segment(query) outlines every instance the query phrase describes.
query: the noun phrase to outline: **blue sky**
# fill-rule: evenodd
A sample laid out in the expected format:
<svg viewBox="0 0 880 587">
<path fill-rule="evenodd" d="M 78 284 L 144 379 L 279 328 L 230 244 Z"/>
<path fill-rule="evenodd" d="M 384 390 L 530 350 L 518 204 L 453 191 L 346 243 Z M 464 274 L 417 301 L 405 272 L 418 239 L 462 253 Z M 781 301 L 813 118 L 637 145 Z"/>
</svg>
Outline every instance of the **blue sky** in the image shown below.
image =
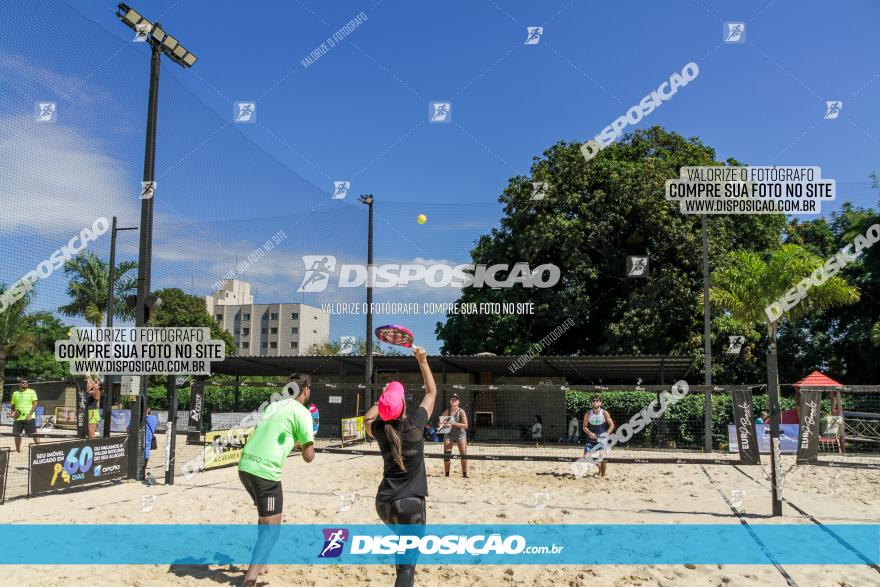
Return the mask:
<svg viewBox="0 0 880 587">
<path fill-rule="evenodd" d="M 880 67 L 875 56 L 880 4 L 851 1 L 840 7 L 823 2 L 529 2 L 478 0 L 427 5 L 396 1 L 326 3 L 301 1 L 249 6 L 236 2 L 143 1 L 131 4 L 200 56 L 192 71 L 164 61 L 161 80 L 154 287 L 178 286 L 201 295 L 240 260 L 281 229 L 290 237 L 241 277 L 255 284 L 258 302 L 299 301 L 303 254 L 334 254 L 343 262 L 364 262 L 366 218 L 356 194 L 376 194 L 376 258 L 381 262 L 412 262 L 416 259 L 467 262 L 472 243 L 500 219 L 497 197 L 511 176 L 528 175 L 533 158 L 558 140 L 588 140 L 688 62 L 697 62 L 701 75 L 636 126 L 661 125 L 716 147 L 720 159 L 732 156 L 753 165 L 817 165 L 838 183 L 838 203 L 877 206 L 868 175 L 877 168 L 880 149 Z M 98 216 L 118 214 L 121 224 L 136 225 L 142 161 L 148 66 L 147 49 L 114 17 L 110 1 L 0 4 L 5 29 L 0 48 L 0 280 L 12 283 Z M 299 62 L 361 11 L 367 20 L 307 68 Z M 54 275 L 40 284 L 36 306 L 51 309 L 66 301 L 64 275 Z M 457 292 L 400 291 L 377 293 L 377 301 L 453 301 Z M 57 123 L 34 125 L 33 103 L 45 100 L 58 102 Z M 428 123 L 428 102 L 451 100 L 452 124 Z M 723 21 L 746 21 L 746 43 L 722 44 Z M 432 316 L 403 320 L 435 352 Z M 256 101 L 257 123 L 232 123 L 234 101 Z M 331 336 L 363 335 L 360 318 L 333 318 Z M 363 290 L 306 295 L 306 302 L 362 301 Z M 122 259 L 136 256 L 136 233 L 125 233 L 119 245 Z M 347 200 L 330 200 L 334 180 L 352 181 Z M 839 119 L 824 120 L 825 100 L 844 101 Z M 524 45 L 527 25 L 545 27 L 537 45 Z M 106 258 L 110 237 L 104 237 L 92 249 Z M 423 227 L 414 221 L 419 212 L 430 218 Z"/>
</svg>

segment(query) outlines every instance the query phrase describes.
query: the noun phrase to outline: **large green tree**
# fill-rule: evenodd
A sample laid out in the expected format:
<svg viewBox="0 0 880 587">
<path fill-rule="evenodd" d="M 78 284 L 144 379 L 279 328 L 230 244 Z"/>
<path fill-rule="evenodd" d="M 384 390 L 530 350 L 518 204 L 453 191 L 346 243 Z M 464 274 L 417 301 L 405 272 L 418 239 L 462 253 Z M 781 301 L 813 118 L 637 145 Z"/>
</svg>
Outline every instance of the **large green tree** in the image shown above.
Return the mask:
<svg viewBox="0 0 880 587">
<path fill-rule="evenodd" d="M 444 353 L 469 354 L 485 351 L 501 354 L 520 354 L 570 317 L 575 324 L 542 354 L 698 354 L 701 348 L 702 309 L 693 303 L 702 288 L 700 216 L 681 214 L 676 205 L 665 200 L 665 180 L 678 177 L 683 165 L 720 165 L 714 150 L 696 138 L 689 139 L 655 126 L 625 137 L 586 162 L 576 143 L 559 142 L 533 163 L 530 177 L 512 177 L 499 199 L 505 210 L 498 227 L 479 239 L 471 253 L 474 264 L 529 262 L 531 267 L 550 262 L 562 270 L 561 282 L 546 290 L 516 287 L 509 289 L 465 288 L 459 302 L 534 302 L 534 314 L 451 316 L 436 329 Z M 731 250 L 759 251 L 777 246 L 785 221 L 783 215 L 709 217 L 710 262 L 713 268 L 724 264 Z M 625 267 L 627 255 L 649 255 L 650 279 L 626 278 Z M 534 200 L 532 182 L 547 182 L 545 199 Z"/>
<path fill-rule="evenodd" d="M 790 369 L 788 375 L 793 380 L 814 369 L 821 369 L 847 384 L 873 384 L 880 381 L 880 363 L 876 360 L 880 331 L 880 244 L 876 244 L 863 252 L 858 260 L 847 265 L 841 274 L 861 292 L 860 300 L 852 304 L 832 307 L 803 318 L 795 324 L 784 326 L 780 331 L 780 368 Z M 880 223 L 880 215 L 876 210 L 860 208 L 845 203 L 840 211 L 831 215 L 830 220 L 818 219 L 805 222 L 791 222 L 786 237 L 787 241 L 801 244 L 825 258 L 830 257 L 844 247 L 852 243 L 857 235 L 864 235 L 871 226 Z"/>
<path fill-rule="evenodd" d="M 2 394 L 2 386 L 5 376 L 6 358 L 11 355 L 17 355 L 31 350 L 36 346 L 37 342 L 33 334 L 23 327 L 27 320 L 27 309 L 33 298 L 34 290 L 30 290 L 0 313 L 0 394 Z M 7 291 L 6 284 L 0 283 L 0 295 Z"/>
<path fill-rule="evenodd" d="M 207 310 L 204 298 L 188 294 L 177 288 L 168 288 L 154 292 L 161 300 L 161 304 L 150 314 L 148 326 L 155 327 L 206 327 L 210 328 L 212 339 L 224 340 L 227 355 L 235 354 L 236 350 L 234 336 L 219 325 L 210 315 Z"/>
<path fill-rule="evenodd" d="M 71 299 L 70 303 L 59 307 L 59 311 L 65 315 L 74 317 L 78 316 L 97 327 L 101 327 L 107 314 L 109 285 L 109 265 L 90 251 L 84 251 L 64 263 L 64 272 L 69 278 L 67 292 Z M 116 267 L 114 299 L 114 317 L 121 319 L 133 319 L 133 310 L 126 304 L 125 297 L 134 294 L 136 290 L 136 279 L 128 274 L 138 266 L 134 261 L 123 261 Z"/>
<path fill-rule="evenodd" d="M 28 348 L 8 360 L 7 367 L 9 374 L 36 379 L 64 379 L 70 377 L 68 363 L 55 360 L 55 341 L 68 338 L 71 326 L 65 324 L 50 312 L 35 312 L 25 316 L 20 325 L 20 333 L 23 339 L 29 341 Z"/>
</svg>

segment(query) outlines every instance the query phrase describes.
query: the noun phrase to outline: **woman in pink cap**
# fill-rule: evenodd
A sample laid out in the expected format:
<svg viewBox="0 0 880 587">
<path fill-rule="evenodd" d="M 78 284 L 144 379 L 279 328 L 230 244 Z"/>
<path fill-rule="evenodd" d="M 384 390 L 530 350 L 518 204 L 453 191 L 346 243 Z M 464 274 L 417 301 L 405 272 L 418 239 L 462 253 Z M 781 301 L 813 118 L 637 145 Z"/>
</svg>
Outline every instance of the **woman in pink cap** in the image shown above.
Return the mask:
<svg viewBox="0 0 880 587">
<path fill-rule="evenodd" d="M 429 366 L 425 349 L 417 346 L 412 349 L 418 361 L 425 386 L 425 395 L 419 407 L 411 415 L 406 412 L 405 391 L 401 382 L 393 381 L 386 385 L 377 403 L 367 413 L 364 418 L 366 432 L 377 441 L 384 460 L 384 472 L 375 501 L 378 515 L 387 525 L 426 524 L 425 498 L 428 494 L 424 455 L 424 429 L 433 410 L 437 393 L 435 382 Z M 410 587 L 415 583 L 415 564 L 397 564 L 396 587 Z"/>
</svg>

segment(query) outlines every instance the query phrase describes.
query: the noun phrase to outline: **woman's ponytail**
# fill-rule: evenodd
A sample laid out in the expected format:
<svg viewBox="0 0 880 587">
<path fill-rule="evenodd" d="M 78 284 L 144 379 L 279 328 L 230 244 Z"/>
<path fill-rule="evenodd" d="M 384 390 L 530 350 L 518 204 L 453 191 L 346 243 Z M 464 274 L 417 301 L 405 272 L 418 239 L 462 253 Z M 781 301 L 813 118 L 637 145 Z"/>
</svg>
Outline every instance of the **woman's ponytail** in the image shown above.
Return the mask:
<svg viewBox="0 0 880 587">
<path fill-rule="evenodd" d="M 391 450 L 392 458 L 402 471 L 406 472 L 406 468 L 404 463 L 402 451 L 400 433 L 397 428 L 398 421 L 396 422 L 388 422 L 384 427 L 386 436 L 391 446 Z"/>
</svg>

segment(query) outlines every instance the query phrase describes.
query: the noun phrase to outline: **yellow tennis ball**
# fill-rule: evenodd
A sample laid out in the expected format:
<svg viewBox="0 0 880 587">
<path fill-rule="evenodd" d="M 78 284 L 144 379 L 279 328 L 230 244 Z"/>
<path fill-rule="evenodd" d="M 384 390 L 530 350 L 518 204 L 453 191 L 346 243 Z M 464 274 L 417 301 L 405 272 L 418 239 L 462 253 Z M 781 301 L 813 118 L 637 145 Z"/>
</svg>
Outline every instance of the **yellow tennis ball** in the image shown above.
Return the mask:
<svg viewBox="0 0 880 587">
<path fill-rule="evenodd" d="M 427 222 L 427 218 L 425 214 L 419 214 L 417 218 L 417 222 L 420 224 L 424 224 Z"/>
</svg>

